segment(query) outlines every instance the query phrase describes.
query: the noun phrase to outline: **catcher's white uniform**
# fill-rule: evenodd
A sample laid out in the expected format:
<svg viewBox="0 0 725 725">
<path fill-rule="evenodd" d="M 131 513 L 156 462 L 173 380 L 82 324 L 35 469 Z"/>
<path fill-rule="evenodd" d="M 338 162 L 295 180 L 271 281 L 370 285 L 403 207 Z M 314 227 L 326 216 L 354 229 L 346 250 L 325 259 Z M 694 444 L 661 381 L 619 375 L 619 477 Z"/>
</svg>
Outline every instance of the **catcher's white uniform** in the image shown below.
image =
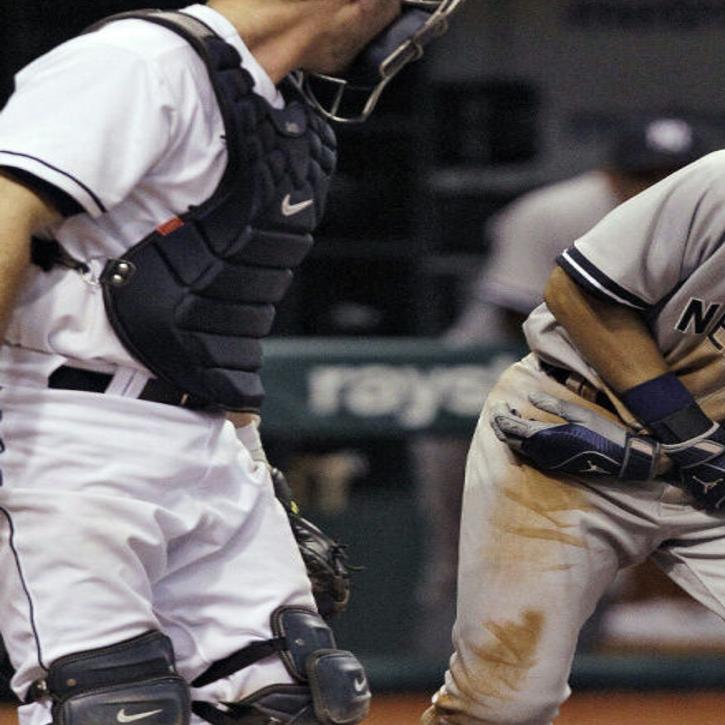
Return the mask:
<svg viewBox="0 0 725 725">
<path fill-rule="evenodd" d="M 19 696 L 59 656 L 105 646 L 157 628 L 172 638 L 180 673 L 189 681 L 214 662 L 252 641 L 271 638 L 270 613 L 282 604 L 315 607 L 306 573 L 285 514 L 274 496 L 266 467 L 256 464 L 225 417 L 136 399 L 150 374 L 123 349 L 108 323 L 100 289 L 94 280 L 107 258 L 115 257 L 179 211 L 210 197 L 226 165 L 223 126 L 204 65 L 185 41 L 167 29 L 131 19 L 61 46 L 19 73 L 16 93 L 0 116 L 0 168 L 53 198 L 71 216 L 48 232 L 74 256 L 89 263 L 90 274 L 32 268 L 0 353 L 0 398 L 5 446 L 0 493 L 0 626 L 16 674 L 12 684 Z M 270 684 L 292 682 L 280 659 L 273 656 L 193 694 L 196 699 L 230 702 Z M 207 7 L 197 5 L 187 8 L 238 50 L 261 95 L 278 107 L 283 100 L 227 19 Z M 106 394 L 47 389 L 48 376 L 62 364 L 114 375 Z M 42 704 L 21 707 L 22 725 L 46 725 L 51 718 Z M 101 68 L 105 83 L 96 82 Z"/>
<path fill-rule="evenodd" d="M 491 394 L 474 436 L 468 460 L 460 549 L 458 616 L 454 631 L 455 650 L 444 686 L 423 721 L 461 724 L 500 723 L 540 725 L 552 721 L 569 692 L 567 681 L 579 629 L 619 569 L 651 556 L 675 581 L 711 610 L 725 618 L 725 517 L 697 506 L 685 491 L 663 480 L 628 482 L 606 477 L 554 475 L 535 470 L 493 434 L 489 420 L 491 406 L 503 400 L 523 416 L 542 419 L 542 413 L 528 402 L 528 393 L 542 392 L 589 407 L 604 416 L 634 424 L 631 415 L 580 354 L 544 304 L 534 311 L 524 327 L 533 353 L 505 373 Z M 725 152 L 716 152 L 687 167 L 616 209 L 561 256 L 560 266 L 590 294 L 641 311 L 665 359 L 713 420 L 724 421 L 725 372 L 722 365 L 725 282 L 722 275 L 725 231 Z M 564 387 L 545 364 L 574 372 Z"/>
</svg>

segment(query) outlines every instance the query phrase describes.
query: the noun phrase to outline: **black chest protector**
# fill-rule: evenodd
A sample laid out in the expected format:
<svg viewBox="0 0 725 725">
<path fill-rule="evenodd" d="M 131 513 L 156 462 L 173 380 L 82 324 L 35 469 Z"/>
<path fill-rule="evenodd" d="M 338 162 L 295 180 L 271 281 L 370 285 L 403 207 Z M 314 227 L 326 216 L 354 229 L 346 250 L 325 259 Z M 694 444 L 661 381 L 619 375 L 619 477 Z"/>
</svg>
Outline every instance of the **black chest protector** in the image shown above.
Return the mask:
<svg viewBox="0 0 725 725">
<path fill-rule="evenodd" d="M 270 332 L 277 304 L 292 281 L 292 273 L 313 246 L 311 233 L 320 220 L 336 158 L 333 129 L 295 92 L 284 110 L 278 110 L 253 91 L 253 77 L 242 68 L 239 53 L 201 22 L 186 14 L 151 10 L 127 13 L 107 19 L 102 24 L 122 18 L 140 18 L 164 26 L 186 39 L 205 63 L 225 126 L 228 166 L 212 198 L 162 225 L 117 259 L 108 262 L 101 277 L 106 309 L 112 326 L 127 350 L 155 374 L 186 392 L 195 403 L 234 411 L 259 409 L 264 395 L 259 373 L 262 360 L 261 339 Z"/>
</svg>

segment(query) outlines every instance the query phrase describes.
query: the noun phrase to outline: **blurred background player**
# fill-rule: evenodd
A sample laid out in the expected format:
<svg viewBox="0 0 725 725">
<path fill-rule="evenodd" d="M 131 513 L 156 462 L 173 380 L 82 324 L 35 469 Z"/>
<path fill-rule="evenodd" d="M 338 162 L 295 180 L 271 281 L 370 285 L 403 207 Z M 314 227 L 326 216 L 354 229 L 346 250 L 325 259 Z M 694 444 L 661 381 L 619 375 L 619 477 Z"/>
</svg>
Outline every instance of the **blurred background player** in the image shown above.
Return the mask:
<svg viewBox="0 0 725 725">
<path fill-rule="evenodd" d="M 499 212 L 488 223 L 485 232 L 489 242 L 489 255 L 473 285 L 463 310 L 444 336 L 446 344 L 524 345 L 522 325 L 529 313 L 541 302 L 545 285 L 558 255 L 618 205 L 710 150 L 706 137 L 696 123 L 686 117 L 662 116 L 634 119 L 614 130 L 603 166 L 526 193 Z M 412 446 L 419 491 L 418 500 L 428 533 L 424 569 L 417 597 L 421 613 L 420 625 L 414 636 L 417 651 L 440 660 L 451 654 L 450 631 L 455 616 L 456 568 L 461 495 L 469 440 L 465 438 L 423 436 Z M 647 569 L 647 587 L 674 594 L 673 584 Z M 584 649 L 595 642 L 601 620 L 596 617 L 582 633 L 580 644 Z"/>
</svg>

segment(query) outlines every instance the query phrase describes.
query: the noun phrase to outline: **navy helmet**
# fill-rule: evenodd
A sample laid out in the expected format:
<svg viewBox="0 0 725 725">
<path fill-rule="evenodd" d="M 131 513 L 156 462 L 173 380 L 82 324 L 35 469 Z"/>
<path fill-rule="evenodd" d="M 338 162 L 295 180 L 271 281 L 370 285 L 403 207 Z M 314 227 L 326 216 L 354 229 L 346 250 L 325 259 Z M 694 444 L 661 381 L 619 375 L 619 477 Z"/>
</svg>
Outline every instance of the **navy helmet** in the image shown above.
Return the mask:
<svg viewBox="0 0 725 725">
<path fill-rule="evenodd" d="M 627 173 L 671 172 L 696 160 L 715 148 L 701 126 L 690 118 L 678 115 L 666 115 L 662 116 L 648 116 L 632 119 L 623 125 L 613 137 L 609 162 L 616 170 Z"/>
</svg>

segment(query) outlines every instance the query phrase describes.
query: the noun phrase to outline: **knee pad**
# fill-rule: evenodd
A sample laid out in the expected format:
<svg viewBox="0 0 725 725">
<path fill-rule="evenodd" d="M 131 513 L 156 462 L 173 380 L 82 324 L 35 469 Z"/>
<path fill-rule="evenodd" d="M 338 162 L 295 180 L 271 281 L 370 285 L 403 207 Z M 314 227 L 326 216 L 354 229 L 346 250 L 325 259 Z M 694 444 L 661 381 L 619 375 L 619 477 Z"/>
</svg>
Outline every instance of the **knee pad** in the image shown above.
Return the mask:
<svg viewBox="0 0 725 725">
<path fill-rule="evenodd" d="M 236 723 L 243 725 L 271 725 L 275 723 L 295 725 L 353 725 L 362 721 L 368 713 L 371 696 L 363 666 L 351 652 L 337 649 L 333 633 L 317 612 L 301 607 L 282 607 L 272 614 L 272 624 L 275 640 L 254 644 L 227 659 L 242 663 L 251 649 L 262 652 L 262 644 L 268 647 L 266 657 L 274 648 L 297 685 L 272 685 L 236 703 L 226 703 L 223 711 L 207 703 L 194 702 L 193 709 L 199 716 L 216 725 Z M 211 667 L 218 677 L 231 675 L 230 668 Z M 204 674 L 192 683 L 197 686 L 211 682 Z"/>
<path fill-rule="evenodd" d="M 28 701 L 52 698 L 52 725 L 96 725 L 100 723 L 135 723 L 139 725 L 188 725 L 190 718 L 190 699 L 187 685 L 175 670 L 173 647 L 169 638 L 159 632 L 153 631 L 111 646 L 68 655 L 54 662 L 44 679 L 37 681 L 31 686 Z"/>
</svg>

